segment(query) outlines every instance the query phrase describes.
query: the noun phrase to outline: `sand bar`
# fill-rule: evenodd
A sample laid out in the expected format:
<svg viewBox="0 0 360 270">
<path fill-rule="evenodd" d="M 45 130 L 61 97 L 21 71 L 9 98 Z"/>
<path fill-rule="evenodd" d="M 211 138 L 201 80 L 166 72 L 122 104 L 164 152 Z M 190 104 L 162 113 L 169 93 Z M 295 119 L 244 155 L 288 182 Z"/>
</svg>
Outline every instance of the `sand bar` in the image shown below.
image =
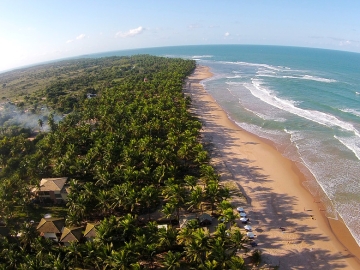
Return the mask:
<svg viewBox="0 0 360 270">
<path fill-rule="evenodd" d="M 232 197 L 233 205 L 244 207 L 250 219 L 250 224 L 253 228 L 259 248 L 263 253 L 263 258 L 266 263 L 272 265 L 280 265 L 280 269 L 360 269 L 360 248 L 355 241 L 342 221 L 330 220 L 325 217 L 321 206 L 301 184 L 306 179 L 293 162 L 284 157 L 268 142 L 254 135 L 243 130 L 229 119 L 226 114 L 211 96 L 203 88 L 199 81 L 212 76 L 208 67 L 198 66 L 192 75 L 188 78 L 185 91 L 192 99 L 192 111 L 197 114 L 203 123 L 202 135 L 212 143 L 214 150 L 212 154 L 215 164 L 219 170 L 222 180 L 237 186 L 244 194 L 245 198 Z M 239 227 L 243 225 L 239 221 Z"/>
</svg>

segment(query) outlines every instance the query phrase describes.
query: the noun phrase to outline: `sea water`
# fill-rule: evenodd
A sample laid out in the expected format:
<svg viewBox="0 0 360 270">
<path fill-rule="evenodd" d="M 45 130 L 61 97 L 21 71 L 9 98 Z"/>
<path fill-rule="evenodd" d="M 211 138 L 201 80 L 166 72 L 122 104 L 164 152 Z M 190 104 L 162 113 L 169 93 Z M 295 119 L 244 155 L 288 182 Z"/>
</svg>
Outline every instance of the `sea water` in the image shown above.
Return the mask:
<svg viewBox="0 0 360 270">
<path fill-rule="evenodd" d="M 156 55 L 194 59 L 201 65 L 209 66 L 214 76 L 202 82 L 205 88 L 216 100 L 234 122 L 242 128 L 261 137 L 271 140 L 284 156 L 296 162 L 308 179 L 304 184 L 314 196 L 320 197 L 325 204 L 328 217 L 337 219 L 340 214 L 359 245 L 360 243 L 360 100 L 360 54 L 347 52 L 293 47 L 235 45 L 213 45 L 209 46 L 189 46 L 158 48 L 103 53 L 94 56 L 127 55 L 145 53 Z"/>
</svg>

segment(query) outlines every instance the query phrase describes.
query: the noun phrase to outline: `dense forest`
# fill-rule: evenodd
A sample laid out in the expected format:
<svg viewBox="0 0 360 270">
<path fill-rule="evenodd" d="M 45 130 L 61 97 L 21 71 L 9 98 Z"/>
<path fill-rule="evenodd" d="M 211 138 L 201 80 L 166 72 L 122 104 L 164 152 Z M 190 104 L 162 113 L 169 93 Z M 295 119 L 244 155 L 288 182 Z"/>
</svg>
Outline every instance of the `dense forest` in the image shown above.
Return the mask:
<svg viewBox="0 0 360 270">
<path fill-rule="evenodd" d="M 71 60 L 0 74 L 2 100 L 0 140 L 0 223 L 9 230 L 9 234 L 0 234 L 0 264 L 3 269 L 245 269 L 250 264 L 257 264 L 261 259 L 258 251 L 253 252 L 251 261 L 245 263 L 242 257 L 247 239 L 235 225 L 236 214 L 229 202 L 229 189 L 222 185 L 214 168 L 210 165 L 208 153 L 202 143 L 200 132 L 202 123 L 188 111 L 192 99 L 183 95 L 184 79 L 195 69 L 196 61 L 143 55 L 127 57 Z M 83 227 L 90 222 L 97 223 L 95 241 L 78 241 L 66 246 L 40 236 L 36 227 L 45 213 L 50 213 L 54 217 L 64 217 L 67 228 Z M 53 205 L 49 202 L 39 202 L 30 191 L 39 185 L 41 178 L 67 177 L 69 181 L 69 192 L 66 205 Z M 180 217 L 191 212 L 197 217 L 205 212 L 220 220 L 213 232 L 202 226 L 198 219 L 190 220 L 185 227 L 179 228 Z M 18 121 L 19 117 L 36 119 L 37 128 L 26 126 L 25 122 Z M 7 113 L 16 111 L 16 117 Z M 165 229 L 158 224 L 168 224 Z"/>
</svg>

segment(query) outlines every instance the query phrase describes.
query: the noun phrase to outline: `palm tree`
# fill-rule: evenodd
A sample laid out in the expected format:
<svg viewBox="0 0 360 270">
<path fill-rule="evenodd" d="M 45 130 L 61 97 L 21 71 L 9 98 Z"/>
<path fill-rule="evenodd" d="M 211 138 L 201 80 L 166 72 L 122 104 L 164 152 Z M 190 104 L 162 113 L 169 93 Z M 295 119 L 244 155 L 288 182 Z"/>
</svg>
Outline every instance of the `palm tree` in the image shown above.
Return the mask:
<svg viewBox="0 0 360 270">
<path fill-rule="evenodd" d="M 215 260 L 209 261 L 211 260 L 206 260 L 204 263 L 199 266 L 199 269 L 204 270 L 211 270 L 224 269 L 226 268 L 219 268 L 219 263 Z"/>
<path fill-rule="evenodd" d="M 197 183 L 197 181 L 196 177 L 188 175 L 187 174 L 184 178 L 184 182 L 189 186 L 191 191 L 193 190 Z"/>
<path fill-rule="evenodd" d="M 182 228 L 177 236 L 177 243 L 180 245 L 188 246 L 190 242 L 191 242 L 193 238 L 192 233 L 193 233 L 193 229 L 192 229 L 187 226 L 186 226 Z"/>
<path fill-rule="evenodd" d="M 136 230 L 137 224 L 136 218 L 130 214 L 127 214 L 127 215 L 121 218 L 119 222 L 119 227 L 118 231 L 121 232 L 122 238 L 121 236 L 122 241 L 127 241 L 133 237 Z"/>
<path fill-rule="evenodd" d="M 178 231 L 174 228 L 170 226 L 166 229 L 164 228 L 160 228 L 158 231 L 158 247 L 162 250 L 167 250 L 171 249 L 178 244 L 176 242 L 178 234 Z"/>
<path fill-rule="evenodd" d="M 158 189 L 157 189 L 152 185 L 148 186 L 143 187 L 141 191 L 140 190 L 141 201 L 145 203 L 146 205 L 147 210 L 148 214 L 148 220 L 150 220 L 150 207 L 153 206 L 154 206 L 155 202 L 158 198 Z"/>
<path fill-rule="evenodd" d="M 234 224 L 236 219 L 238 216 L 238 214 L 234 214 L 234 212 L 232 208 L 229 208 L 227 209 L 223 211 L 222 210 L 222 215 L 224 219 L 224 222 L 232 224 Z"/>
<path fill-rule="evenodd" d="M 118 226 L 118 222 L 115 216 L 111 216 L 108 218 L 104 218 L 97 227 L 95 241 L 99 242 L 103 244 L 109 244 L 113 242 L 117 236 Z"/>
<path fill-rule="evenodd" d="M 203 201 L 203 191 L 201 187 L 200 186 L 196 186 L 195 189 L 192 190 L 189 196 L 189 201 L 187 202 L 188 208 L 189 211 L 196 210 L 200 209 Z"/>
<path fill-rule="evenodd" d="M 209 233 L 204 231 L 202 228 L 197 228 L 199 229 L 194 230 L 192 234 L 193 239 L 192 240 L 189 244 L 189 245 L 184 247 L 185 251 L 186 257 L 190 262 L 196 262 L 202 264 L 206 258 L 206 254 L 209 249 L 209 244 L 208 242 L 210 238 Z"/>
<path fill-rule="evenodd" d="M 163 206 L 161 211 L 163 211 L 161 212 L 165 215 L 165 219 L 166 218 L 172 219 L 172 217 L 174 213 L 176 208 L 175 205 L 170 202 L 167 203 Z"/>
<path fill-rule="evenodd" d="M 167 185 L 163 191 L 164 192 L 162 192 L 165 197 L 165 199 L 175 206 L 177 214 L 177 220 L 179 220 L 180 213 L 179 215 L 180 207 L 183 205 L 185 196 L 185 189 L 179 185 L 174 183 L 174 179 L 169 179 L 166 184 L 168 184 Z"/>
<path fill-rule="evenodd" d="M 83 266 L 83 259 L 81 250 L 82 246 L 82 245 L 76 242 L 71 242 L 69 246 L 66 247 L 66 253 L 65 258 L 68 264 L 75 268 L 78 267 Z"/>
<path fill-rule="evenodd" d="M 113 269 L 125 270 L 129 270 L 132 269 L 131 264 L 134 263 L 134 259 L 129 250 L 122 249 L 118 251 L 114 251 L 114 249 L 111 253 L 111 256 L 108 257 L 105 263 Z"/>
<path fill-rule="evenodd" d="M 242 258 L 238 256 L 232 256 L 226 263 L 228 267 L 232 270 L 244 270 L 249 269 L 246 266 L 244 261 L 243 258 Z"/>
<path fill-rule="evenodd" d="M 229 231 L 227 229 L 226 225 L 224 223 L 220 223 L 216 228 L 215 234 L 214 232 L 215 237 L 219 238 L 223 240 L 227 239 L 229 235 Z"/>
<path fill-rule="evenodd" d="M 13 246 L 9 249 L 8 249 L 4 258 L 6 260 L 5 263 L 7 265 L 7 269 L 18 269 L 18 268 L 23 260 L 24 255 L 20 252 L 19 252 L 15 246 Z"/>
<path fill-rule="evenodd" d="M 245 241 L 246 241 L 243 234 L 241 233 L 239 229 L 235 229 L 237 230 L 232 230 L 230 237 L 230 242 L 228 246 L 228 251 L 232 251 L 231 252 L 233 256 L 235 254 L 237 250 L 242 249 L 246 249 L 244 246 Z"/>
<path fill-rule="evenodd" d="M 257 249 L 255 249 L 252 253 L 251 258 L 253 265 L 258 266 L 260 264 L 262 260 L 261 255 L 261 251 Z"/>
<path fill-rule="evenodd" d="M 225 199 L 229 197 L 229 190 L 219 185 L 218 181 L 209 181 L 207 185 L 205 187 L 205 192 L 207 200 L 210 202 L 212 210 L 212 214 L 215 207 L 215 203 L 217 202 L 219 203 L 223 201 Z"/>
<path fill-rule="evenodd" d="M 101 268 L 102 270 L 101 263 L 104 261 L 102 260 L 99 261 L 98 253 L 99 245 L 101 249 L 101 245 L 98 243 L 92 241 L 88 241 L 81 247 L 83 247 L 81 251 L 82 251 L 83 262 L 85 269 L 91 268 L 100 270 Z"/>
<path fill-rule="evenodd" d="M 50 253 L 48 256 L 46 265 L 47 269 L 61 270 L 65 270 L 69 269 L 70 265 L 67 261 L 66 258 L 62 258 L 61 253 L 55 254 Z"/>
<path fill-rule="evenodd" d="M 38 119 L 38 124 L 40 128 L 41 130 L 43 126 L 43 120 L 42 119 Z"/>
<path fill-rule="evenodd" d="M 25 258 L 24 256 L 24 262 L 20 264 L 18 269 L 23 270 L 31 270 L 46 269 L 46 265 L 44 261 L 42 260 L 37 259 L 36 257 L 29 254 L 26 254 Z"/>
<path fill-rule="evenodd" d="M 178 252 L 173 253 L 172 251 L 169 251 L 165 254 L 163 262 L 164 265 L 166 270 L 173 270 L 180 269 L 181 263 L 180 265 L 181 254 L 182 253 Z"/>
<path fill-rule="evenodd" d="M 226 239 L 216 238 L 211 240 L 211 247 L 208 253 L 208 259 L 211 259 L 217 262 L 221 269 L 225 269 L 226 267 L 226 263 L 228 259 L 228 255 L 226 251 L 225 242 Z"/>
<path fill-rule="evenodd" d="M 35 227 L 30 223 L 24 222 L 21 226 L 20 231 L 21 235 L 19 239 L 20 239 L 20 243 L 23 249 L 29 251 L 30 251 L 33 241 L 35 240 L 38 235 L 38 233 Z"/>
<path fill-rule="evenodd" d="M 96 197 L 98 202 L 97 207 L 99 207 L 100 211 L 101 211 L 102 215 L 104 215 L 110 212 L 112 208 L 111 209 L 112 201 L 111 203 L 112 197 L 112 195 L 110 191 L 104 190 L 99 190 L 98 194 Z"/>
</svg>

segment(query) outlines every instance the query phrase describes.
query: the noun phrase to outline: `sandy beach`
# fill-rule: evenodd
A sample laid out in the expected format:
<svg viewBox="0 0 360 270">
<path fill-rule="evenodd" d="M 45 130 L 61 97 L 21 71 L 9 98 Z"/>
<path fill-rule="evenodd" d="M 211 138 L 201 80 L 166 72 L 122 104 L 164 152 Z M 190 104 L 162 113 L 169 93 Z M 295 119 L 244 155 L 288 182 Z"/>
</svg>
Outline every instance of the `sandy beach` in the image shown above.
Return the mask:
<svg viewBox="0 0 360 270">
<path fill-rule="evenodd" d="M 303 175 L 293 162 L 282 156 L 271 143 L 245 131 L 228 119 L 227 115 L 210 95 L 203 88 L 199 81 L 213 76 L 208 67 L 198 66 L 192 75 L 188 77 L 185 91 L 192 99 L 192 111 L 199 117 L 203 124 L 202 134 L 205 139 L 211 142 L 213 150 L 211 154 L 213 162 L 221 176 L 221 180 L 227 185 L 240 189 L 244 196 L 232 196 L 232 205 L 244 207 L 250 220 L 258 247 L 263 253 L 263 261 L 270 265 L 279 265 L 281 269 L 360 269 L 360 249 L 348 230 L 341 220 L 330 220 L 325 217 L 322 205 L 303 187 L 302 182 L 306 180 Z M 240 221 L 238 226 L 242 227 Z"/>
</svg>

